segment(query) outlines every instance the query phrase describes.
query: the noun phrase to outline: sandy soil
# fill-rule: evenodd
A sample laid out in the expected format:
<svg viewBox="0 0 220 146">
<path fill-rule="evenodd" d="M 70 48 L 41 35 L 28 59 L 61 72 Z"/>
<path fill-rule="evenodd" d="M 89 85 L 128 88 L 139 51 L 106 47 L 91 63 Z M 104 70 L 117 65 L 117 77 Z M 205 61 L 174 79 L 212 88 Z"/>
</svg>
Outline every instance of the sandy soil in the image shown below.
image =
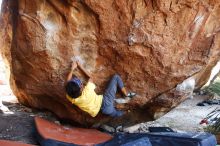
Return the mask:
<svg viewBox="0 0 220 146">
<path fill-rule="evenodd" d="M 170 127 L 179 131 L 203 131 L 203 126 L 199 124 L 202 119 L 204 118 L 212 111 L 217 107 L 219 107 L 219 105 L 205 106 L 196 106 L 196 104 L 204 100 L 209 98 L 209 96 L 196 96 L 192 99 L 189 99 L 182 103 L 177 107 L 168 113 L 164 116 L 155 121 L 162 125 Z"/>
<path fill-rule="evenodd" d="M 3 106 L 5 107 L 1 107 L 0 114 L 0 139 L 18 141 L 25 143 L 33 144 L 37 145 L 38 144 L 35 137 L 34 121 L 34 117 L 37 116 L 54 121 L 57 121 L 56 117 L 51 113 L 46 111 L 41 111 L 29 108 L 19 104 L 14 96 L 3 96 L 5 97 L 1 97 Z"/>
<path fill-rule="evenodd" d="M 181 131 L 188 132 L 186 131 L 191 131 L 195 132 L 204 131 L 203 127 L 206 127 L 206 125 L 201 125 L 199 124 L 202 119 L 206 117 L 209 113 L 215 109 L 215 108 L 220 107 L 219 105 L 205 106 L 197 106 L 196 104 L 206 99 L 210 98 L 210 96 L 206 95 L 195 95 L 193 99 L 188 99 L 172 110 L 165 115 L 158 119 L 157 120 L 139 124 L 129 127 L 126 128 L 125 131 L 135 132 L 139 131 L 140 132 L 146 132 L 148 131 L 148 127 L 153 126 L 151 127 L 160 126 L 164 126 L 172 128 L 173 130 L 181 132 Z"/>
</svg>

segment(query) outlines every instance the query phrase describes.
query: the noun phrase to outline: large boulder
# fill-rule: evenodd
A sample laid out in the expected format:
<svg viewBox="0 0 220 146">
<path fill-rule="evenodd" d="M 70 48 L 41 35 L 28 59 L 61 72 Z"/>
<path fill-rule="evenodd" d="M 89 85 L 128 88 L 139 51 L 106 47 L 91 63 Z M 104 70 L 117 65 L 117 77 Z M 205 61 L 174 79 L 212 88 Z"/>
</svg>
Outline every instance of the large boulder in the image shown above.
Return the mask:
<svg viewBox="0 0 220 146">
<path fill-rule="evenodd" d="M 21 103 L 32 107 L 51 110 L 61 118 L 69 119 L 85 125 L 94 123 L 110 118 L 99 114 L 95 119 L 88 115 L 69 103 L 65 97 L 64 86 L 65 79 L 70 67 L 72 57 L 77 57 L 85 68 L 93 74 L 98 93 L 103 93 L 106 83 L 112 74 L 117 73 L 121 75 L 128 89 L 138 92 L 138 96 L 132 100 L 129 104 L 117 107 L 122 109 L 130 111 L 126 116 L 136 122 L 143 120 L 150 114 L 157 117 L 162 115 L 182 101 L 185 100 L 191 91 L 202 86 L 208 80 L 211 70 L 220 58 L 220 0 L 205 0 L 201 1 L 195 0 L 122 0 L 118 1 L 112 0 L 104 0 L 102 1 L 94 0 L 3 0 L 1 19 L 1 38 L 0 43 L 2 54 L 6 63 L 10 69 L 10 82 L 14 93 L 18 98 Z M 77 74 L 83 77 L 81 72 L 77 70 Z M 186 89 L 192 90 L 187 93 Z"/>
</svg>

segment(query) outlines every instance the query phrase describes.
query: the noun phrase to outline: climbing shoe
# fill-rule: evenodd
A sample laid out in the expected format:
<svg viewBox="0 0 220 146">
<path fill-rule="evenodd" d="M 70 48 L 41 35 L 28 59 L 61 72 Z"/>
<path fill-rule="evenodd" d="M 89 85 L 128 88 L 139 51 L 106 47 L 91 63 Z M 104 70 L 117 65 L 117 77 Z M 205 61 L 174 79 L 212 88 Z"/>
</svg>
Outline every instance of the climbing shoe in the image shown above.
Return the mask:
<svg viewBox="0 0 220 146">
<path fill-rule="evenodd" d="M 126 97 L 132 98 L 137 94 L 135 92 L 129 92 Z"/>
</svg>

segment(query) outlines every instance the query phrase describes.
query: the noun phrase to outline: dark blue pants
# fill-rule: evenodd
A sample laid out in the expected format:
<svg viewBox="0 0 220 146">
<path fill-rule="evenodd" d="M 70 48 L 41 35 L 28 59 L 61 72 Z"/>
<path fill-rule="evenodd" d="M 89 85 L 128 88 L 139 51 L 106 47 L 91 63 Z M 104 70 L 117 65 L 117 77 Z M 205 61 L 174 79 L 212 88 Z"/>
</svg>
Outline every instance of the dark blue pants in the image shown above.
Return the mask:
<svg viewBox="0 0 220 146">
<path fill-rule="evenodd" d="M 110 81 L 103 95 L 103 100 L 101 109 L 103 114 L 104 114 L 114 117 L 118 117 L 123 115 L 123 112 L 121 111 L 116 110 L 114 106 L 114 100 L 116 96 L 117 88 L 118 86 L 121 90 L 124 86 L 124 85 L 120 76 L 116 74 L 115 74 Z"/>
</svg>

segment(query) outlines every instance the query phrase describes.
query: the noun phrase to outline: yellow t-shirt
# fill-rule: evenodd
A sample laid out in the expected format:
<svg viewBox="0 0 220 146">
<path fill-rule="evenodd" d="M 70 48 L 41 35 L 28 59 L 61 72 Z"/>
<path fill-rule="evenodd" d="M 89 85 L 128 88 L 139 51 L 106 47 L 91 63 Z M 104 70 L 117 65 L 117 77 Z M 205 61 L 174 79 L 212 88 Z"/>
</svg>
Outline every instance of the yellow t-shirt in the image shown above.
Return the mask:
<svg viewBox="0 0 220 146">
<path fill-rule="evenodd" d="M 73 104 L 74 104 L 80 108 L 82 110 L 88 113 L 93 117 L 95 117 L 98 113 L 100 110 L 102 103 L 103 95 L 97 95 L 94 90 L 96 87 L 94 83 L 90 82 L 88 82 L 86 86 L 84 88 L 81 95 L 77 98 L 71 98 L 70 96 L 66 95 L 68 100 Z"/>
</svg>

